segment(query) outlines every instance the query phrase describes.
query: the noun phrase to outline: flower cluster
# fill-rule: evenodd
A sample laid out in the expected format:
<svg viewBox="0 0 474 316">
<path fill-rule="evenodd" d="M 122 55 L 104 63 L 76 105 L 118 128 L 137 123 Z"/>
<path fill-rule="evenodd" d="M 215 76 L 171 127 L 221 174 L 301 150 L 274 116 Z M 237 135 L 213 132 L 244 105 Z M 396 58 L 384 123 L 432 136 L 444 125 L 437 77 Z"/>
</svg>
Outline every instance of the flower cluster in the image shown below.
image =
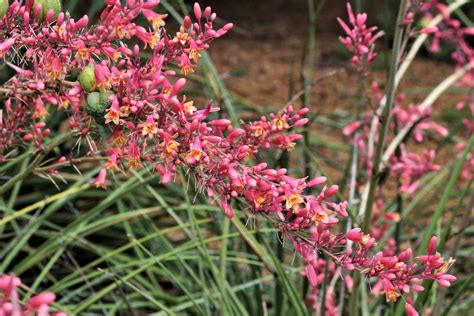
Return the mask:
<svg viewBox="0 0 474 316">
<path fill-rule="evenodd" d="M 463 76 L 456 84 L 470 91 L 474 88 L 474 49 L 472 45 L 472 36 L 474 36 L 474 27 L 465 24 L 451 14 L 447 3 L 442 1 L 433 0 L 422 1 L 418 4 L 417 11 L 421 13 L 417 26 L 424 29 L 430 29 L 426 33 L 430 34 L 430 43 L 427 49 L 434 53 L 444 50 L 445 52 L 450 53 L 457 69 L 464 67 L 466 71 Z M 474 130 L 473 120 L 474 116 L 474 95 L 470 92 L 465 94 L 462 100 L 457 104 L 456 109 L 461 110 L 467 106 L 467 112 L 464 116 L 463 123 L 465 127 L 465 135 L 470 136 Z M 469 153 L 461 175 L 462 178 L 468 180 L 474 176 L 474 152 Z M 430 23 L 438 14 L 442 17 L 441 22 L 435 27 L 422 28 Z M 464 149 L 466 144 L 463 142 L 457 144 L 461 154 Z"/>
<path fill-rule="evenodd" d="M 108 0 L 106 9 L 101 14 L 99 24 L 93 28 L 88 28 L 88 16 L 76 20 L 61 12 L 54 20 L 54 14 L 48 14 L 42 20 L 33 1 L 13 1 L 0 23 L 0 56 L 17 73 L 2 86 L 5 107 L 0 116 L 0 160 L 5 159 L 8 148 L 28 141 L 39 147 L 50 132 L 44 121 L 52 110 L 64 110 L 69 114 L 71 127 L 87 135 L 92 115 L 100 123 L 115 125 L 114 135 L 119 135 L 123 126 L 132 120 L 140 127 L 153 117 L 148 115 L 157 112 L 153 104 L 158 102 L 182 107 L 181 115 L 189 115 L 195 112 L 191 102 L 181 102 L 177 100 L 177 94 L 183 86 L 183 81 L 173 85 L 170 79 L 176 72 L 171 68 L 176 67 L 186 74 L 192 72 L 202 52 L 207 49 L 210 41 L 224 34 L 231 28 L 231 23 L 215 31 L 212 25 L 217 16 L 207 7 L 203 13 L 197 5 L 195 12 L 197 22 L 193 24 L 188 16 L 175 36 L 168 35 L 163 27 L 165 16 L 151 11 L 160 1 L 128 1 L 125 7 L 120 2 Z M 136 44 L 131 47 L 126 43 L 140 41 L 154 55 L 143 64 L 140 55 L 141 48 Z M 133 22 L 141 14 L 146 17 L 152 26 L 150 31 Z M 93 72 L 81 76 L 81 85 L 77 82 L 74 73 Z M 101 95 L 100 100 L 94 100 L 95 93 L 89 97 L 95 91 Z M 27 69 L 31 64 L 34 71 Z M 116 137 L 114 141 L 120 141 L 120 137 Z M 26 52 L 20 56 L 20 51 Z"/>
<path fill-rule="evenodd" d="M 55 316 L 66 316 L 67 314 L 63 312 L 58 312 L 50 313 L 50 305 L 54 303 L 56 296 L 53 292 L 43 292 L 38 294 L 27 300 L 23 307 L 20 303 L 20 299 L 18 289 L 22 284 L 20 279 L 13 275 L 0 275 L 0 291 L 1 295 L 0 300 L 0 315 L 7 315 L 24 316 L 29 315 L 46 316 L 50 315 Z"/>
<path fill-rule="evenodd" d="M 347 263 L 346 270 L 359 270 L 371 277 L 375 277 L 376 281 L 371 286 L 373 293 L 385 294 L 387 302 L 396 301 L 403 295 L 406 302 L 406 312 L 410 315 L 419 315 L 412 305 L 409 293 L 415 291 L 424 291 L 419 282 L 423 279 L 434 280 L 443 286 L 448 286 L 456 277 L 445 274 L 454 261 L 441 259 L 439 253 L 435 253 L 436 245 L 436 236 L 431 239 L 426 255 L 414 257 L 410 248 L 396 255 L 398 246 L 395 241 L 387 236 L 390 226 L 400 220 L 400 214 L 382 211 L 384 202 L 381 196 L 381 190 L 375 189 L 376 200 L 373 213 L 370 219 L 371 225 L 370 234 L 364 234 L 359 228 L 355 228 L 345 234 L 341 234 L 339 238 L 323 239 L 331 243 L 326 247 L 334 247 L 340 249 L 337 258 L 331 258 Z M 429 134 L 434 133 L 445 138 L 448 134 L 448 130 L 443 126 L 430 120 L 431 108 L 424 105 L 411 104 L 403 106 L 405 99 L 404 95 L 397 95 L 389 116 L 390 120 L 388 125 L 389 131 L 385 139 L 390 144 L 394 141 L 401 129 L 410 126 L 408 136 L 401 141 L 397 139 L 396 148 L 390 148 L 389 156 L 383 158 L 384 174 L 394 174 L 398 177 L 400 193 L 411 194 L 418 188 L 420 179 L 428 173 L 439 170 L 440 166 L 434 164 L 435 150 L 426 150 L 420 154 L 409 150 L 407 145 L 411 138 L 418 143 L 424 142 Z M 373 170 L 373 152 L 368 146 L 370 137 L 374 137 L 375 144 L 380 141 L 377 138 L 378 133 L 370 136 L 373 112 L 369 112 L 360 119 L 347 125 L 343 132 L 346 136 L 357 134 L 353 139 L 357 141 L 358 149 L 362 156 L 362 164 L 363 170 Z M 357 62 L 358 53 L 350 43 L 355 42 L 355 31 L 348 29 L 347 25 L 338 18 L 339 22 L 349 36 L 341 40 L 354 55 Z M 373 247 L 376 239 L 386 239 L 385 247 L 373 257 L 369 257 L 367 251 Z M 412 24 L 418 7 L 411 3 L 408 12 L 403 22 L 405 26 Z M 370 88 L 375 97 L 375 104 L 382 103 L 383 95 L 377 84 L 373 83 Z M 351 9 L 348 4 L 349 20 L 356 30 L 357 22 Z M 368 180 L 358 175 L 358 187 L 364 187 Z M 419 33 L 431 33 L 438 32 L 437 28 L 423 28 Z M 358 14 L 359 20 L 364 22 L 367 18 L 365 14 Z M 316 235 L 320 238 L 326 235 L 318 231 Z M 330 255 L 338 252 L 330 250 Z M 345 275 L 346 280 L 351 276 Z M 365 28 L 362 22 L 360 27 Z M 349 246 L 348 241 L 354 245 Z M 380 37 L 375 34 L 374 38 Z M 368 71 L 366 66 L 363 70 Z"/>
<path fill-rule="evenodd" d="M 325 260 L 321 258 L 311 260 L 311 264 L 307 264 L 302 275 L 308 278 L 310 282 L 311 290 L 310 294 L 307 300 L 307 305 L 312 307 L 313 310 L 318 310 L 320 307 L 323 299 L 322 290 L 322 285 L 326 275 L 336 276 L 338 279 L 340 271 L 334 262 Z M 338 308 L 335 299 L 335 291 L 334 286 L 330 284 L 326 287 L 325 310 L 326 315 L 338 315 Z M 346 280 L 345 284 L 349 289 L 351 280 L 349 275 L 346 275 Z M 306 256 L 309 260 L 311 254 Z M 298 243 L 296 243 L 294 247 L 298 247 Z"/>
<path fill-rule="evenodd" d="M 436 15 L 441 14 L 443 18 L 441 23 L 430 32 L 432 36 L 428 49 L 432 52 L 437 52 L 441 50 L 443 46 L 451 46 L 455 48 L 450 55 L 458 68 L 474 62 L 474 50 L 468 38 L 474 36 L 474 27 L 470 26 L 466 26 L 459 20 L 449 14 L 447 4 L 437 0 L 429 0 L 427 1 L 421 1 L 418 11 L 421 13 L 422 17 L 419 23 L 421 27 L 429 23 Z M 461 84 L 467 87 L 474 88 L 474 69 L 470 69 L 466 74 L 461 82 Z"/>
<path fill-rule="evenodd" d="M 421 143 L 425 141 L 428 135 L 438 135 L 445 138 L 448 134 L 448 130 L 442 125 L 430 120 L 431 112 L 431 107 L 424 107 L 410 103 L 406 107 L 402 105 L 405 100 L 405 96 L 399 94 L 395 99 L 394 105 L 391 112 L 391 121 L 389 125 L 390 132 L 387 137 L 389 143 L 401 128 L 408 125 L 413 125 L 410 136 L 417 143 Z M 405 143 L 411 139 L 406 139 L 404 143 L 400 145 L 400 150 L 391 154 L 386 167 L 390 173 L 401 175 L 402 186 L 401 191 L 407 193 L 412 193 L 418 188 L 418 180 L 428 173 L 439 169 L 439 166 L 432 164 L 435 157 L 435 152 L 431 150 L 426 150 L 420 155 L 414 152 L 409 151 Z M 368 169 L 372 168 L 372 157 L 369 156 L 367 145 L 369 137 L 371 118 L 371 113 L 367 112 L 360 120 L 351 123 L 346 126 L 343 131 L 344 135 L 349 136 L 359 132 L 358 145 L 364 159 L 364 163 Z M 373 82 L 371 87 L 376 103 L 381 102 L 382 94 L 377 83 Z"/>
<path fill-rule="evenodd" d="M 472 45 L 472 38 L 474 35 L 474 26 L 465 25 L 458 19 L 453 16 L 449 13 L 448 6 L 445 2 L 436 0 L 421 1 L 418 11 L 422 14 L 418 25 L 421 27 L 430 23 L 433 18 L 438 15 L 442 15 L 442 22 L 431 32 L 431 39 L 428 48 L 431 52 L 435 53 L 442 50 L 451 51 L 451 56 L 456 65 L 456 69 L 468 65 L 470 65 L 463 77 L 458 83 L 459 86 L 470 89 L 474 89 L 474 49 Z M 474 128 L 473 122 L 474 114 L 474 98 L 472 93 L 469 93 L 464 99 L 460 101 L 456 108 L 460 110 L 467 106 L 468 110 L 467 116 L 463 121 L 468 135 L 472 135 Z M 474 154 L 470 153 L 462 173 L 463 178 L 469 180 L 474 176 Z M 461 143 L 459 147 L 462 151 L 465 145 Z"/>
<path fill-rule="evenodd" d="M 400 175 L 401 181 L 401 192 L 409 194 L 413 193 L 417 189 L 419 185 L 419 180 L 425 175 L 430 172 L 439 170 L 441 166 L 433 164 L 434 156 L 435 158 L 435 150 L 428 150 L 430 151 L 425 151 L 423 155 L 419 155 L 415 153 L 411 152 L 406 153 L 401 155 L 399 161 L 394 164 L 392 170 L 395 173 Z"/>
<path fill-rule="evenodd" d="M 344 269 L 345 273 L 355 270 L 359 271 L 369 277 L 377 280 L 372 287 L 372 293 L 385 295 L 387 302 L 395 302 L 402 296 L 409 297 L 410 293 L 423 291 L 425 289 L 420 284 L 422 280 L 434 280 L 441 286 L 449 286 L 457 277 L 446 273 L 452 265 L 455 259 L 444 260 L 437 251 L 436 253 L 437 238 L 432 236 L 425 254 L 414 257 L 411 248 L 397 254 L 387 255 L 382 252 L 377 252 L 374 257 L 369 255 L 370 250 L 376 245 L 374 238 L 362 232 L 360 228 L 355 228 L 344 234 L 331 235 L 324 227 L 318 226 L 311 229 L 311 238 L 306 240 L 295 236 L 294 241 L 295 248 L 302 256 L 306 264 L 305 273 L 313 288 L 317 289 L 323 278 L 321 271 L 325 256 L 330 258 Z M 330 307 L 325 311 L 331 315 L 338 315 L 337 309 L 329 298 L 327 302 Z M 344 276 L 346 285 L 350 290 L 352 282 L 349 275 Z M 411 305 L 407 303 L 406 309 L 417 313 Z M 349 242 L 354 244 L 349 248 L 345 247 Z M 320 253 L 314 250 L 318 249 Z"/>
<path fill-rule="evenodd" d="M 375 41 L 384 35 L 384 31 L 377 31 L 377 26 L 367 27 L 366 23 L 367 21 L 367 13 L 362 13 L 354 14 L 350 4 L 347 2 L 347 9 L 349 20 L 351 27 L 350 27 L 340 18 L 336 18 L 347 35 L 346 37 L 339 37 L 339 39 L 353 55 L 352 60 L 353 65 L 357 71 L 363 74 L 367 74 L 370 64 L 374 61 L 378 54 L 374 51 L 375 47 Z"/>
</svg>

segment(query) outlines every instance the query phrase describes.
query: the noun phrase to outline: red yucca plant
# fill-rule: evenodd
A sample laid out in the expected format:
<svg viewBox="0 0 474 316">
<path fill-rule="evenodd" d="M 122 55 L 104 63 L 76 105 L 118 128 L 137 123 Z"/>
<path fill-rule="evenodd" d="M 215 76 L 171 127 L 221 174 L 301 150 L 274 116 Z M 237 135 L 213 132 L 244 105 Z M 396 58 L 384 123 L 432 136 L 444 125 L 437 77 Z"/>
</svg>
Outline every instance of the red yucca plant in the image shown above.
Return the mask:
<svg viewBox="0 0 474 316">
<path fill-rule="evenodd" d="M 310 310 L 325 315 L 356 314 L 369 308 L 365 284 L 370 284 L 372 294 L 384 294 L 387 303 L 398 301 L 397 314 L 404 309 L 408 315 L 418 315 L 417 309 L 423 310 L 433 282 L 442 287 L 449 287 L 457 278 L 447 272 L 456 260 L 443 258 L 440 252 L 450 233 L 436 237 L 432 236 L 459 175 L 471 184 L 473 176 L 473 120 L 466 118 L 464 123 L 471 140 L 457 144 L 462 156 L 455 164 L 448 186 L 416 251 L 402 246 L 400 238 L 392 239 L 392 225 L 399 225 L 404 213 L 386 210 L 383 192 L 384 177 L 391 175 L 398 179 L 397 195 L 412 196 L 424 185 L 424 177 L 443 168 L 435 162 L 436 150 L 416 150 L 408 142 L 427 143 L 430 133 L 445 138 L 451 135 L 448 129 L 430 119 L 432 105 L 439 96 L 454 84 L 472 92 L 474 53 L 466 38 L 474 34 L 473 30 L 450 15 L 467 1 L 454 1 L 449 6 L 437 1 L 401 1 L 396 24 L 385 92 L 375 82 L 370 86 L 379 107 L 347 125 L 343 132 L 353 143 L 349 200 L 345 201 L 338 187 L 321 174 L 299 178 L 291 176 L 287 168 L 275 167 L 263 158 L 267 149 L 290 152 L 299 146 L 295 143 L 308 135 L 302 132 L 309 121 L 306 117 L 311 110 L 290 105 L 278 112 L 250 122 L 238 121 L 232 108 L 223 111 L 211 102 L 202 107 L 186 96 L 187 80 L 180 75 L 191 77 L 200 59 L 210 63 L 206 53 L 211 42 L 229 32 L 234 25 L 215 26 L 219 20 L 211 8 L 194 4 L 192 16 L 185 16 L 177 32 L 171 35 L 164 26 L 168 15 L 180 16 L 166 1 L 162 4 L 169 13 L 158 13 L 160 0 L 107 0 L 96 25 L 90 25 L 88 15 L 77 20 L 62 11 L 59 0 L 0 1 L 0 58 L 12 74 L 0 87 L 0 169 L 3 174 L 0 190 L 4 207 L 0 228 L 12 240 L 2 253 L 0 315 L 48 315 L 50 310 L 61 310 L 55 315 L 83 313 L 97 308 L 106 314 L 111 313 L 105 302 L 93 305 L 122 283 L 133 290 L 127 308 L 132 311 L 149 311 L 152 307 L 133 297 L 143 297 L 157 309 L 173 315 L 172 300 L 165 290 L 154 296 L 163 272 L 192 300 L 198 314 L 205 313 L 190 289 L 154 255 L 134 236 L 143 234 L 147 239 L 146 228 L 132 228 L 134 217 L 145 216 L 157 233 L 161 234 L 160 225 L 146 216 L 157 209 L 140 208 L 136 213 L 127 212 L 120 196 L 138 182 L 148 186 L 130 201 L 137 204 L 150 193 L 183 228 L 187 226 L 148 182 L 157 177 L 162 185 L 154 184 L 172 197 L 178 183 L 187 190 L 187 183 L 195 184 L 197 199 L 204 199 L 206 207 L 218 206 L 269 270 L 275 273 L 296 301 L 300 296 L 282 269 L 284 258 L 268 260 L 259 243 L 238 220 L 241 215 L 263 217 L 277 234 L 292 244 L 304 266 L 301 272 L 307 279 L 306 307 L 289 306 L 288 313 L 305 314 Z M 436 50 L 447 40 L 454 44 L 455 71 L 428 95 L 423 103 L 404 105 L 405 97 L 396 94 L 398 85 L 420 47 L 429 40 L 429 50 Z M 68 260 L 65 266 L 74 265 L 70 276 L 52 270 L 70 242 L 76 239 L 85 245 L 84 231 L 97 233 L 118 221 L 123 224 L 124 230 L 137 257 L 151 256 L 151 261 L 112 259 L 107 252 L 114 244 L 98 244 L 90 247 L 99 257 L 96 261 Z M 367 13 L 355 14 L 348 3 L 348 20 L 337 18 L 345 34 L 340 40 L 353 55 L 352 63 L 361 81 L 365 80 L 376 57 L 375 43 L 385 33 L 367 25 Z M 239 314 L 246 308 L 227 306 L 226 299 L 237 302 L 226 281 L 226 238 L 217 247 L 222 249 L 220 269 L 215 268 L 188 196 L 185 191 L 190 227 L 183 230 L 200 243 L 199 252 L 208 268 L 200 270 L 201 275 L 210 274 L 222 297 L 207 296 L 220 304 L 222 314 Z M 72 167 L 81 175 L 76 185 L 20 210 L 14 209 L 23 185 L 33 173 L 55 184 L 74 178 L 62 170 Z M 89 203 L 108 190 L 113 193 L 76 219 L 64 214 L 59 225 L 47 218 L 72 197 L 94 191 Z M 102 262 L 115 267 L 121 276 L 109 275 L 98 265 L 101 276 L 118 280 L 107 286 L 84 275 L 89 267 Z M 23 275 L 40 274 L 30 289 L 10 272 Z M 103 223 L 97 216 L 115 202 L 119 211 Z M 147 270 L 150 285 L 135 285 L 131 280 Z M 43 280 L 53 285 L 48 290 L 29 298 Z M 474 113 L 472 93 L 459 103 L 458 108 L 467 107 Z M 26 249 L 29 239 L 33 245 L 45 240 L 35 255 Z M 53 255 L 55 259 L 43 266 L 41 255 Z M 96 294 L 71 298 L 80 289 Z M 58 232 L 53 234 L 39 230 L 42 224 Z M 194 275 L 189 265 L 178 258 L 183 269 Z M 127 182 L 116 191 L 110 189 L 122 179 Z M 229 220 L 217 217 L 223 224 L 228 235 Z M 142 268 L 128 272 L 128 267 L 143 263 Z M 48 208 L 31 216 L 31 212 L 50 204 Z M 52 290 L 63 297 L 57 304 Z M 75 280 L 86 280 L 84 289 Z M 337 281 L 342 280 L 339 293 L 335 287 Z"/>
</svg>

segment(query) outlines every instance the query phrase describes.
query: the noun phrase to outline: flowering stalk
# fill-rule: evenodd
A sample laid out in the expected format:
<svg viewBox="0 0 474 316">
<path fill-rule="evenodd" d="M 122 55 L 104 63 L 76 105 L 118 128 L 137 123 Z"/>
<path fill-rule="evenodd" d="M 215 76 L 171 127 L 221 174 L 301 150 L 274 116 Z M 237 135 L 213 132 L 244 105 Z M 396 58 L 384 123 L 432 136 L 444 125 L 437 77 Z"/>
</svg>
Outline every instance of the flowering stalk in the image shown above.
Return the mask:
<svg viewBox="0 0 474 316">
<path fill-rule="evenodd" d="M 400 49 L 401 49 L 403 29 L 403 21 L 407 7 L 408 0 L 402 0 L 400 4 L 395 28 L 395 32 L 387 84 L 386 93 L 387 99 L 386 104 L 382 113 L 381 122 L 382 126 L 380 126 L 377 146 L 375 154 L 373 158 L 373 167 L 369 182 L 367 203 L 364 211 L 363 230 L 368 231 L 372 215 L 372 209 L 375 198 L 376 186 L 379 176 L 378 167 L 382 158 L 385 136 L 387 132 L 389 124 L 389 118 L 395 95 L 395 81 L 397 69 L 401 54 Z M 355 316 L 358 315 L 358 284 L 360 276 L 357 274 L 354 280 L 354 290 L 351 296 L 351 315 Z M 369 63 L 372 59 L 371 49 L 363 50 L 358 48 L 355 53 L 364 53 L 368 54 L 367 60 Z M 361 24 L 364 24 L 366 17 L 360 16 Z M 366 47 L 364 44 L 360 44 L 356 47 Z M 368 44 L 373 44 L 373 41 L 369 41 Z M 344 23 L 338 22 L 344 27 Z M 351 20 L 356 21 L 351 16 Z"/>
<path fill-rule="evenodd" d="M 368 73 L 370 64 L 374 61 L 377 56 L 375 49 L 375 44 L 376 40 L 384 35 L 383 31 L 377 31 L 377 27 L 366 27 L 367 13 L 359 13 L 355 16 L 352 9 L 350 3 L 347 3 L 347 9 L 350 23 L 352 28 L 347 25 L 341 18 L 337 18 L 338 22 L 346 33 L 346 37 L 340 37 L 339 39 L 354 56 L 351 59 L 353 65 L 358 72 L 364 75 Z"/>
<path fill-rule="evenodd" d="M 6 110 L 0 121 L 1 127 L 0 159 L 8 160 L 12 150 L 26 143 L 42 148 L 44 140 L 49 134 L 45 122 L 49 114 L 48 108 L 66 112 L 72 132 L 80 131 L 78 142 L 84 141 L 88 146 L 87 157 L 106 156 L 105 160 L 94 184 L 98 187 L 107 188 L 109 174 L 128 172 L 150 166 L 165 185 L 174 180 L 181 169 L 196 180 L 196 186 L 210 201 L 219 203 L 225 215 L 231 219 L 234 215 L 232 201 L 239 200 L 247 212 L 264 216 L 289 239 L 305 262 L 305 274 L 315 293 L 325 273 L 340 270 L 346 272 L 355 270 L 378 280 L 379 290 L 389 302 L 423 289 L 417 284 L 422 280 L 434 280 L 444 287 L 456 278 L 446 273 L 452 261 L 442 259 L 434 250 L 436 238 L 427 247 L 425 255 L 413 257 L 411 249 L 398 254 L 371 253 L 375 245 L 375 239 L 369 233 L 367 222 L 362 230 L 357 227 L 341 233 L 334 233 L 333 228 L 341 218 L 347 217 L 347 202 L 332 202 L 338 190 L 337 186 L 327 186 L 325 177 L 299 179 L 288 175 L 286 168 L 271 168 L 264 161 L 254 165 L 250 159 L 266 149 L 291 151 L 303 135 L 294 132 L 308 123 L 306 108 L 295 110 L 291 105 L 278 112 L 251 122 L 242 122 L 238 125 L 225 118 L 214 119 L 219 109 L 210 102 L 204 107 L 198 107 L 182 93 L 187 80 L 175 78 L 177 67 L 185 75 L 193 72 L 203 52 L 208 49 L 211 41 L 223 35 L 232 28 L 232 23 L 214 30 L 215 13 L 209 7 L 202 10 L 198 4 L 194 4 L 194 17 L 185 17 L 179 31 L 172 35 L 164 28 L 166 16 L 153 11 L 160 1 L 130 0 L 124 5 L 119 1 L 107 0 L 98 25 L 89 28 L 87 15 L 76 21 L 61 12 L 55 21 L 54 15 L 46 14 L 45 20 L 39 19 L 32 1 L 13 1 L 1 22 L 0 52 L 17 74 L 4 85 Z M 376 152 L 381 154 L 395 91 L 395 72 L 398 65 L 401 30 L 398 30 L 392 63 L 385 120 L 378 144 L 382 148 Z M 142 14 L 148 21 L 151 27 L 147 29 L 134 22 Z M 96 129 L 104 129 L 106 141 L 102 142 L 93 135 Z M 326 310 L 336 310 L 330 295 L 325 295 Z M 24 63 L 13 64 L 18 60 L 24 60 L 33 65 L 35 71 L 30 71 Z M 145 61 L 139 56 L 144 49 L 152 56 Z M 76 70 L 80 72 L 78 80 L 68 80 Z M 321 254 L 333 262 L 321 261 Z M 372 172 L 371 181 L 377 178 L 377 172 Z M 142 44 L 129 44 L 131 39 Z"/>
<path fill-rule="evenodd" d="M 373 159 L 373 167 L 369 184 L 367 202 L 364 215 L 363 227 L 366 231 L 369 227 L 375 195 L 376 185 L 380 174 L 378 169 L 382 158 L 385 138 L 387 133 L 390 120 L 390 115 L 394 100 L 396 91 L 395 82 L 396 73 L 402 52 L 400 51 L 402 40 L 404 27 L 402 22 L 405 16 L 408 0 L 402 0 L 400 4 L 399 11 L 396 23 L 395 32 L 389 71 L 386 92 L 387 100 L 381 118 L 381 125 L 379 132 L 376 150 Z"/>
</svg>

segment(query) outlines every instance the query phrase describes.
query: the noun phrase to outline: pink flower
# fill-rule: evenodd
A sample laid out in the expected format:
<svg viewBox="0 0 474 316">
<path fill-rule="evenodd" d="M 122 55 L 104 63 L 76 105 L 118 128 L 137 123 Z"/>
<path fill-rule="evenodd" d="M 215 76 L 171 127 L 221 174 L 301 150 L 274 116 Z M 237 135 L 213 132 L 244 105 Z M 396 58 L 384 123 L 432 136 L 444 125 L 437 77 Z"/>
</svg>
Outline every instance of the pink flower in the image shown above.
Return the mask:
<svg viewBox="0 0 474 316">
<path fill-rule="evenodd" d="M 94 72 L 96 81 L 97 88 L 102 91 L 106 91 L 111 89 L 112 84 L 112 80 L 110 71 L 108 67 L 100 64 L 96 64 L 94 68 Z"/>
<path fill-rule="evenodd" d="M 104 189 L 106 188 L 106 182 L 107 170 L 108 169 L 102 168 L 99 173 L 94 183 L 97 186 L 95 187 L 100 187 Z"/>
<path fill-rule="evenodd" d="M 15 42 L 15 39 L 13 38 L 9 38 L 7 39 L 1 43 L 0 44 L 0 58 L 4 58 L 5 56 L 9 51 L 12 47 Z"/>
<path fill-rule="evenodd" d="M 22 306 L 17 289 L 21 284 L 21 282 L 19 278 L 13 275 L 0 275 L 0 292 L 2 292 L 0 296 L 0 314 L 5 315 L 29 315 L 34 313 L 39 316 L 49 316 L 50 305 L 56 300 L 56 295 L 51 292 L 43 292 L 36 295 L 27 301 L 26 306 Z M 57 313 L 59 315 L 68 316 L 64 313 Z"/>
<path fill-rule="evenodd" d="M 30 299 L 27 303 L 27 309 L 31 311 L 35 311 L 39 309 L 43 306 L 46 305 L 46 306 L 50 305 L 55 301 L 56 297 L 55 293 L 49 292 L 43 292 L 39 294 L 38 294 Z"/>
<path fill-rule="evenodd" d="M 113 100 L 110 108 L 106 110 L 107 112 L 105 116 L 104 116 L 106 125 L 107 124 L 111 122 L 112 122 L 116 125 L 119 125 L 120 121 L 120 117 L 122 114 L 120 110 L 119 103 L 118 104 L 117 100 Z"/>
<path fill-rule="evenodd" d="M 352 28 L 347 25 L 341 18 L 336 18 L 347 35 L 346 37 L 340 37 L 339 39 L 353 55 L 352 62 L 356 70 L 364 74 L 368 73 L 368 67 L 375 59 L 377 55 L 374 51 L 376 40 L 384 35 L 383 30 L 376 33 L 377 27 L 366 27 L 367 13 L 361 13 L 354 16 L 350 3 L 347 3 L 347 10 L 350 24 L 352 25 Z"/>
<path fill-rule="evenodd" d="M 221 200 L 221 206 L 224 211 L 224 213 L 227 217 L 232 218 L 233 216 L 233 211 L 232 209 L 226 200 Z"/>
<path fill-rule="evenodd" d="M 406 310 L 408 316 L 419 316 L 419 314 L 411 304 L 407 302 L 405 306 L 405 310 Z"/>
</svg>

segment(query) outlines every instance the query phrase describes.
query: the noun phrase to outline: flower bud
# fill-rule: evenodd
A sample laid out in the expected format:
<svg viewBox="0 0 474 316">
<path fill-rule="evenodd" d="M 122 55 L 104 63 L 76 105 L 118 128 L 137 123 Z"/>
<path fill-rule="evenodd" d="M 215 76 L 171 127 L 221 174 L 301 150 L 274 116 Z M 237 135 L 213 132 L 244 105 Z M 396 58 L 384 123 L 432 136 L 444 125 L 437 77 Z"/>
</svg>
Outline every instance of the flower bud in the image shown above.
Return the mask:
<svg viewBox="0 0 474 316">
<path fill-rule="evenodd" d="M 182 88 L 186 85 L 186 80 L 185 78 L 181 78 L 177 80 L 173 87 L 172 94 L 175 95 L 179 93 Z"/>
<path fill-rule="evenodd" d="M 95 90 L 96 86 L 95 70 L 95 66 L 94 63 L 89 63 L 82 71 L 79 76 L 79 80 L 82 88 L 88 92 L 91 92 Z"/>
<path fill-rule="evenodd" d="M 34 10 L 33 12 L 33 16 L 34 18 L 38 18 L 42 12 L 42 4 L 40 3 L 36 5 Z"/>
<path fill-rule="evenodd" d="M 30 133 L 25 135 L 21 138 L 25 141 L 29 141 L 33 139 L 35 137 Z"/>
<path fill-rule="evenodd" d="M 448 287 L 452 284 L 448 281 L 443 279 L 437 279 L 436 282 L 441 286 L 446 287 Z"/>
<path fill-rule="evenodd" d="M 192 23 L 191 20 L 189 16 L 185 16 L 184 18 L 184 22 L 183 24 L 186 30 L 187 28 L 187 30 L 191 27 Z"/>
<path fill-rule="evenodd" d="M 355 242 L 359 242 L 361 239 L 363 235 L 360 228 L 354 228 L 347 232 L 346 234 L 346 238 L 350 240 Z"/>
<path fill-rule="evenodd" d="M 228 135 L 227 139 L 231 141 L 244 134 L 246 132 L 242 129 L 238 128 L 234 130 Z"/>
<path fill-rule="evenodd" d="M 65 14 L 62 12 L 61 11 L 58 15 L 57 22 L 58 25 L 62 24 L 63 20 L 64 22 Z"/>
<path fill-rule="evenodd" d="M 202 12 L 200 7 L 198 3 L 195 3 L 194 6 L 194 14 L 196 18 L 196 19 L 200 20 L 202 16 Z"/>
<path fill-rule="evenodd" d="M 51 13 L 47 14 L 51 9 L 54 17 L 57 17 L 59 13 L 60 13 L 62 9 L 60 0 L 35 0 L 35 8 L 36 8 L 41 5 L 41 10 L 38 14 L 37 18 L 40 22 L 44 21 L 47 15 L 51 16 Z M 48 18 L 51 19 L 51 17 Z"/>
<path fill-rule="evenodd" d="M 324 197 L 327 198 L 332 196 L 336 194 L 339 188 L 337 185 L 333 185 L 329 187 L 324 193 Z"/>
<path fill-rule="evenodd" d="M 28 307 L 32 310 L 36 310 L 42 305 L 48 305 L 52 304 L 55 300 L 56 299 L 56 295 L 54 293 L 50 292 L 43 292 L 31 298 L 28 302 Z"/>
<path fill-rule="evenodd" d="M 413 306 L 407 302 L 405 306 L 405 310 L 408 316 L 419 316 L 419 314 Z"/>
<path fill-rule="evenodd" d="M 318 281 L 315 269 L 314 268 L 312 265 L 307 265 L 305 271 L 306 271 L 306 275 L 308 279 L 313 287 L 317 286 L 318 282 Z"/>
<path fill-rule="evenodd" d="M 325 183 L 326 183 L 327 179 L 326 177 L 322 176 L 318 177 L 317 177 L 311 180 L 307 183 L 307 187 L 313 187 L 321 185 Z"/>
<path fill-rule="evenodd" d="M 430 240 L 427 249 L 427 253 L 430 254 L 434 254 L 434 253 L 436 250 L 437 241 L 437 237 L 435 236 L 433 236 Z"/>
<path fill-rule="evenodd" d="M 221 202 L 221 206 L 223 210 L 225 215 L 229 218 L 232 218 L 233 216 L 233 211 L 229 204 L 228 203 L 225 199 L 222 199 Z"/>
<path fill-rule="evenodd" d="M 302 126 L 308 123 L 309 121 L 309 119 L 307 118 L 303 118 L 298 120 L 293 124 L 293 127 L 297 127 Z"/>
<path fill-rule="evenodd" d="M 209 122 L 209 125 L 217 127 L 224 128 L 230 125 L 232 123 L 229 120 L 225 119 L 218 119 Z"/>
<path fill-rule="evenodd" d="M 345 274 L 344 279 L 345 284 L 349 291 L 351 291 L 353 287 L 354 283 L 352 277 L 350 275 L 346 275 Z"/>
<path fill-rule="evenodd" d="M 75 30 L 79 30 L 77 29 L 83 28 L 87 26 L 89 22 L 89 19 L 87 15 L 84 15 L 83 17 L 76 22 L 74 23 L 73 28 Z"/>
<path fill-rule="evenodd" d="M 422 29 L 421 28 L 420 33 L 426 34 L 430 34 L 435 33 L 439 31 L 438 27 L 426 27 Z"/>
<path fill-rule="evenodd" d="M 204 16 L 207 18 L 209 18 L 212 12 L 210 7 L 206 7 L 204 11 Z"/>
</svg>

